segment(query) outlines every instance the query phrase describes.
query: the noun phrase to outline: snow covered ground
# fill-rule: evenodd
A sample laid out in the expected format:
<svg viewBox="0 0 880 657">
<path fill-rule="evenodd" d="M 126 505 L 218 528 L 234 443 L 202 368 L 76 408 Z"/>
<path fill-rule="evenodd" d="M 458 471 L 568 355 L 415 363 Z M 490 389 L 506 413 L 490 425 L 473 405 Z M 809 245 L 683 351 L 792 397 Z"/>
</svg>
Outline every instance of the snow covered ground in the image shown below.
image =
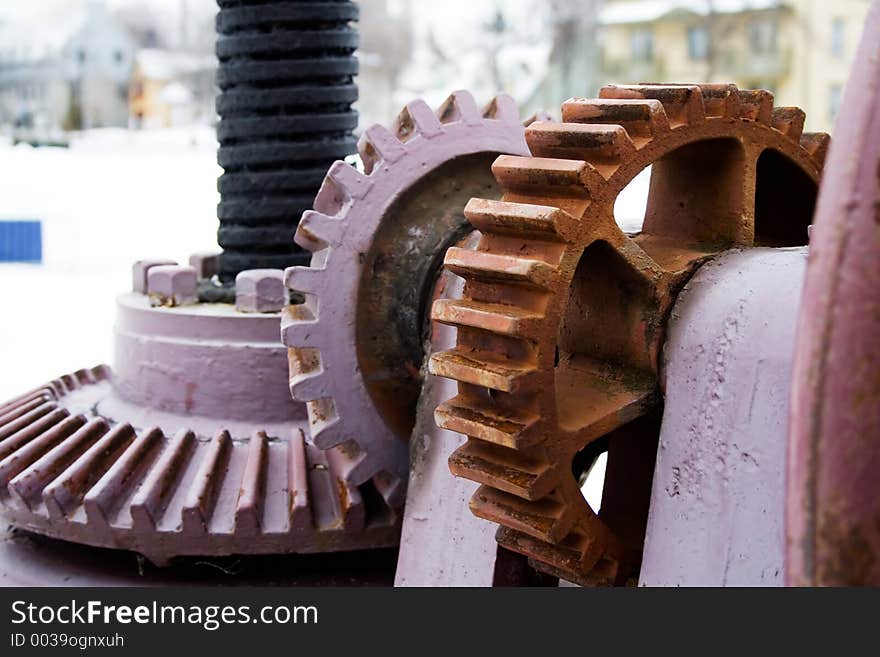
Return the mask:
<svg viewBox="0 0 880 657">
<path fill-rule="evenodd" d="M 111 360 L 114 296 L 130 288 L 130 266 L 135 260 L 146 257 L 169 257 L 185 263 L 190 253 L 216 249 L 216 179 L 219 174 L 213 131 L 208 128 L 137 132 L 118 130 L 91 131 L 74 140 L 69 149 L 11 146 L 8 141 L 0 143 L 0 219 L 35 219 L 43 221 L 44 265 L 0 264 L 1 311 L 0 318 L 0 400 L 64 373 Z"/>
</svg>

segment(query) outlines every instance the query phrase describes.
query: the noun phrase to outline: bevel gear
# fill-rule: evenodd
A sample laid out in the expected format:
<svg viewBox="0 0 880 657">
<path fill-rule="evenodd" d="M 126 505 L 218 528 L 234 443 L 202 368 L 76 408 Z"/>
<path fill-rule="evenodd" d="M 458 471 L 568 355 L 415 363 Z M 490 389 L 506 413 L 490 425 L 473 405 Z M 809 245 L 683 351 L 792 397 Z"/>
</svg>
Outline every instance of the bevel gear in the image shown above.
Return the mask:
<svg viewBox="0 0 880 657">
<path fill-rule="evenodd" d="M 512 98 L 500 94 L 481 110 L 469 92 L 456 91 L 435 112 L 421 99 L 407 104 L 389 130 L 376 124 L 364 132 L 358 146 L 364 173 L 349 164 L 337 161 L 330 169 L 315 200 L 314 209 L 304 214 L 296 234 L 296 242 L 313 253 L 310 267 L 290 267 L 285 274 L 288 287 L 306 297 L 303 303 L 291 305 L 282 316 L 282 341 L 290 347 L 290 386 L 293 398 L 307 403 L 310 431 L 315 445 L 341 455 L 347 480 L 355 486 L 370 479 L 390 498 L 403 499 L 409 463 L 407 443 L 413 424 L 424 353 L 422 338 L 434 284 L 446 247 L 456 243 L 471 230 L 460 209 L 472 195 L 501 196 L 488 166 L 499 153 L 528 155 L 523 126 Z"/>
<path fill-rule="evenodd" d="M 457 327 L 457 347 L 431 356 L 430 372 L 459 381 L 459 394 L 436 409 L 438 425 L 470 437 L 449 459 L 453 473 L 482 484 L 470 501 L 475 515 L 501 524 L 496 539 L 503 546 L 529 556 L 538 568 L 581 584 L 624 584 L 637 570 L 647 515 L 662 403 L 659 372 L 665 322 L 678 291 L 701 263 L 730 247 L 805 245 L 807 228 L 829 138 L 824 134 L 802 134 L 805 113 L 796 108 L 773 108 L 773 95 L 761 90 L 740 91 L 733 85 L 641 85 L 603 87 L 598 100 L 572 99 L 562 106 L 562 123 L 538 122 L 525 131 L 533 157 L 499 157 L 491 168 L 505 192 L 502 200 L 471 199 L 464 213 L 482 236 L 475 250 L 449 248 L 444 266 L 466 279 L 462 299 L 435 301 L 432 318 Z M 614 201 L 627 184 L 646 166 L 652 165 L 650 192 L 642 232 L 628 236 L 615 224 Z M 607 447 L 608 461 L 601 510 L 597 515 L 584 498 L 576 475 Z M 787 222 L 790 215 L 808 219 Z"/>
</svg>

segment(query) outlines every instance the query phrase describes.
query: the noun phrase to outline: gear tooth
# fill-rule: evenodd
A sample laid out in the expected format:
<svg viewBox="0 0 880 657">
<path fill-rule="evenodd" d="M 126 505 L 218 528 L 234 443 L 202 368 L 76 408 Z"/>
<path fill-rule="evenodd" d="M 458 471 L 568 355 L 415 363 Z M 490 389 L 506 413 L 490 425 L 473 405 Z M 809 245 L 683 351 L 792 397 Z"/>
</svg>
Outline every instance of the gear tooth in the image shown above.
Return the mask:
<svg viewBox="0 0 880 657">
<path fill-rule="evenodd" d="M 534 363 L 522 362 L 500 357 L 493 353 L 487 353 L 458 348 L 433 354 L 429 362 L 429 369 L 432 374 L 491 389 L 511 393 L 517 393 L 534 386 L 538 372 Z"/>
<path fill-rule="evenodd" d="M 288 442 L 288 487 L 289 523 L 293 532 L 305 531 L 312 527 L 311 506 L 308 475 L 308 466 L 306 452 L 306 444 L 302 429 L 293 429 Z"/>
<path fill-rule="evenodd" d="M 313 204 L 314 210 L 330 216 L 335 216 L 339 214 L 345 206 L 347 199 L 344 191 L 339 184 L 333 177 L 326 175 L 315 197 Z M 341 161 L 336 161 L 333 166 L 339 165 L 344 166 L 351 166 L 346 163 Z"/>
<path fill-rule="evenodd" d="M 0 416 L 0 441 L 18 429 L 9 426 L 24 416 L 41 409 L 36 415 L 31 415 L 31 418 L 35 419 L 55 408 L 55 404 L 51 402 L 49 396 L 38 396 L 31 399 L 24 401 L 17 405 L 6 408 Z M 29 420 L 25 420 L 18 428 L 25 425 Z"/>
<path fill-rule="evenodd" d="M 69 448 L 64 456 L 56 453 L 54 468 L 48 468 L 42 472 L 43 482 L 48 482 L 42 492 L 42 499 L 51 517 L 59 521 L 63 520 L 82 503 L 83 497 L 134 439 L 135 433 L 131 426 L 127 424 L 117 425 L 111 429 L 101 420 L 93 420 L 93 435 L 74 448 L 72 444 L 76 441 L 76 433 L 63 441 Z M 53 452 L 60 452 L 61 448 L 56 446 Z"/>
<path fill-rule="evenodd" d="M 316 349 L 306 348 L 289 348 L 288 353 L 290 376 L 289 383 L 292 396 L 298 401 L 305 402 L 330 396 L 330 383 L 324 374 L 319 353 Z"/>
<path fill-rule="evenodd" d="M 204 453 L 200 461 L 199 468 L 189 487 L 181 512 L 182 528 L 185 533 L 206 533 L 214 513 L 219 493 L 232 449 L 232 441 L 228 431 L 220 431 L 204 449 Z"/>
<path fill-rule="evenodd" d="M 505 189 L 512 192 L 545 196 L 565 196 L 587 198 L 605 181 L 600 172 L 591 164 L 582 160 L 538 157 L 527 157 L 503 155 L 498 157 L 492 166 L 493 175 Z"/>
<path fill-rule="evenodd" d="M 536 123 L 526 129 L 526 140 L 533 154 L 538 157 L 586 160 L 608 178 L 625 159 L 633 154 L 636 149 L 626 130 L 618 125 L 559 123 Z"/>
<path fill-rule="evenodd" d="M 542 260 L 511 255 L 495 254 L 488 252 L 456 247 L 450 247 L 445 255 L 444 266 L 454 273 L 467 279 L 523 285 L 544 290 L 551 290 L 557 279 L 557 268 Z"/>
<path fill-rule="evenodd" d="M 348 439 L 343 429 L 342 423 L 338 415 L 335 404 L 331 398 L 321 398 L 306 402 L 310 431 L 314 444 L 321 449 L 329 449 L 343 443 Z"/>
<path fill-rule="evenodd" d="M 741 113 L 741 105 L 740 92 L 735 84 L 703 84 L 699 85 L 704 104 L 706 116 L 714 118 L 739 118 Z"/>
<path fill-rule="evenodd" d="M 490 101 L 482 110 L 482 115 L 484 118 L 498 120 L 510 123 L 520 123 L 519 112 L 516 103 L 512 97 L 506 94 L 499 94 Z"/>
<path fill-rule="evenodd" d="M 355 485 L 360 485 L 369 479 L 374 474 L 365 472 L 370 469 L 370 463 L 367 455 L 354 440 L 349 440 L 326 451 L 329 460 L 332 452 L 334 474 L 346 481 Z"/>
<path fill-rule="evenodd" d="M 523 410 L 502 409 L 493 403 L 460 395 L 439 405 L 435 410 L 435 419 L 439 427 L 514 449 L 523 449 L 529 447 L 535 441 L 533 428 L 538 423 L 538 417 Z"/>
<path fill-rule="evenodd" d="M 562 121 L 568 123 L 610 124 L 623 126 L 632 140 L 640 146 L 659 134 L 670 130 L 669 122 L 662 104 L 659 100 L 649 99 L 570 99 L 562 105 Z"/>
<path fill-rule="evenodd" d="M 599 97 L 603 99 L 652 99 L 660 101 L 664 108 L 671 127 L 676 128 L 681 126 L 700 122 L 705 119 L 706 112 L 700 87 L 696 85 L 607 85 L 600 90 Z"/>
<path fill-rule="evenodd" d="M 358 142 L 358 150 L 367 176 L 381 163 L 393 163 L 400 159 L 405 153 L 405 147 L 394 135 L 381 125 L 373 125 L 364 131 Z"/>
<path fill-rule="evenodd" d="M 795 142 L 799 142 L 803 131 L 805 120 L 805 115 L 804 111 L 797 107 L 778 107 L 773 109 L 771 123 L 773 128 L 781 132 Z"/>
<path fill-rule="evenodd" d="M 130 508 L 134 531 L 155 531 L 167 508 L 168 503 L 179 484 L 184 471 L 195 450 L 197 441 L 193 432 L 183 428 L 171 439 L 150 469 L 131 501 Z"/>
<path fill-rule="evenodd" d="M 71 435 L 86 423 L 85 417 L 80 415 L 65 418 L 56 424 L 51 425 L 38 436 L 28 442 L 21 444 L 14 451 L 8 452 L 4 449 L 5 456 L 0 463 L 0 490 L 6 490 L 9 482 L 23 470 L 31 465 L 65 439 Z"/>
<path fill-rule="evenodd" d="M 546 497 L 533 501 L 525 500 L 515 495 L 483 485 L 474 493 L 470 503 L 471 511 L 478 517 L 521 531 L 531 536 L 550 543 L 561 541 L 574 528 L 575 518 L 573 514 L 567 513 L 563 505 L 551 497 Z"/>
<path fill-rule="evenodd" d="M 106 527 L 122 501 L 131 490 L 135 489 L 140 482 L 138 475 L 142 467 L 151 462 L 161 449 L 164 437 L 161 431 L 155 427 L 149 429 L 137 436 L 121 456 L 86 494 L 83 500 L 83 505 L 89 522 L 94 522 Z"/>
<path fill-rule="evenodd" d="M 64 473 L 79 456 L 85 452 L 91 445 L 107 432 L 109 428 L 106 422 L 98 417 L 85 423 L 65 440 L 58 443 L 9 481 L 8 490 L 29 508 L 38 501 L 47 486 L 56 478 Z M 53 519 L 61 516 L 60 509 L 51 510 Z"/>
<path fill-rule="evenodd" d="M 800 139 L 800 144 L 809 154 L 814 160 L 819 168 L 823 168 L 831 141 L 831 137 L 826 133 L 803 133 Z"/>
<path fill-rule="evenodd" d="M 537 500 L 549 494 L 555 481 L 551 476 L 553 469 L 550 464 L 517 451 L 480 440 L 470 439 L 449 457 L 450 469 L 454 475 L 507 492 L 527 500 Z"/>
<path fill-rule="evenodd" d="M 491 333 L 512 337 L 529 339 L 535 337 L 537 324 L 544 318 L 541 314 L 518 306 L 461 299 L 439 299 L 434 302 L 432 309 L 432 318 L 437 321 L 454 326 L 479 329 Z"/>
<path fill-rule="evenodd" d="M 442 125 L 433 111 L 423 100 L 419 99 L 409 102 L 398 116 L 393 125 L 393 129 L 398 139 L 405 143 L 416 134 L 429 139 L 443 132 Z"/>
<path fill-rule="evenodd" d="M 304 211 L 293 240 L 303 248 L 313 253 L 326 247 L 340 242 L 345 223 L 342 219 L 332 217 L 312 210 Z"/>
<path fill-rule="evenodd" d="M 772 93 L 766 90 L 757 89 L 759 90 L 739 90 L 740 110 L 740 118 L 751 121 L 763 124 L 770 125 L 772 120 L 772 115 L 774 103 L 774 97 Z"/>
<path fill-rule="evenodd" d="M 69 416 L 67 409 L 59 408 L 53 403 L 47 403 L 12 422 L 0 430 L 0 460 L 4 458 L 24 445 L 35 439 Z"/>
<path fill-rule="evenodd" d="M 334 491 L 343 529 L 348 532 L 361 531 L 365 525 L 366 515 L 362 497 L 357 487 L 363 481 L 356 484 L 351 482 L 352 474 L 357 467 L 351 468 L 344 450 L 338 448 L 327 451 L 327 459 L 331 475 L 334 479 Z"/>
<path fill-rule="evenodd" d="M 286 269 L 284 273 L 284 283 L 290 290 L 305 294 L 317 294 L 323 291 L 326 270 L 314 267 L 298 266 L 294 266 Z"/>
<path fill-rule="evenodd" d="M 255 536 L 263 530 L 263 517 L 265 508 L 266 486 L 269 456 L 267 435 L 263 432 L 259 432 L 251 437 L 247 452 L 247 459 L 236 504 L 234 519 L 234 529 L 236 535 Z"/>
<path fill-rule="evenodd" d="M 385 471 L 381 471 L 371 479 L 375 487 L 390 508 L 395 509 L 400 508 L 405 503 L 406 497 L 406 482 L 402 479 Z"/>
<path fill-rule="evenodd" d="M 372 186 L 372 181 L 366 176 L 357 171 L 357 169 L 345 162 L 337 161 L 328 170 L 327 176 L 335 181 L 345 196 L 349 199 L 362 199 Z"/>
<path fill-rule="evenodd" d="M 282 310 L 281 321 L 281 341 L 286 347 L 301 348 L 318 348 L 322 346 L 321 336 L 322 330 L 312 307 L 308 303 L 289 305 Z"/>
<path fill-rule="evenodd" d="M 617 568 L 610 569 L 614 575 L 613 579 L 604 578 L 602 582 L 592 571 L 599 561 L 605 561 L 609 565 L 620 566 L 614 559 L 607 557 L 601 558 L 602 550 L 594 538 L 574 531 L 558 543 L 548 543 L 522 532 L 501 526 L 495 536 L 499 544 L 507 549 L 524 555 L 536 561 L 535 565 L 541 570 L 566 580 L 589 586 L 617 584 Z M 590 571 L 590 575 L 585 577 L 579 573 Z M 608 574 L 609 570 L 602 568 L 603 574 Z"/>
<path fill-rule="evenodd" d="M 482 115 L 471 93 L 463 90 L 459 90 L 452 93 L 438 109 L 436 113 L 440 122 L 444 124 L 459 121 L 463 122 L 470 125 L 478 125 L 482 120 Z"/>
<path fill-rule="evenodd" d="M 474 198 L 469 201 L 464 211 L 465 216 L 474 227 L 482 233 L 518 236 L 547 241 L 564 241 L 576 225 L 576 220 L 565 211 L 555 207 Z"/>
</svg>

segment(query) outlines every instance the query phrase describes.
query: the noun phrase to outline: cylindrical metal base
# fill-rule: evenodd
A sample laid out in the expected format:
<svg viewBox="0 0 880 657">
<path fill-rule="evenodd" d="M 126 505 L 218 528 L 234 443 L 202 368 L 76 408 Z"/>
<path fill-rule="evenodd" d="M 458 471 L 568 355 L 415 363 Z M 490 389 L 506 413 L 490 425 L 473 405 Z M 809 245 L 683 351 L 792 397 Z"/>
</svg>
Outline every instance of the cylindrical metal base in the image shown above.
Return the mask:
<svg viewBox="0 0 880 657">
<path fill-rule="evenodd" d="M 672 312 L 664 354 L 665 407 L 655 470 L 640 582 L 644 586 L 783 585 L 784 472 L 787 418 L 796 318 L 807 258 L 807 247 L 788 249 L 754 249 L 727 252 L 699 270 L 679 297 Z"/>
</svg>

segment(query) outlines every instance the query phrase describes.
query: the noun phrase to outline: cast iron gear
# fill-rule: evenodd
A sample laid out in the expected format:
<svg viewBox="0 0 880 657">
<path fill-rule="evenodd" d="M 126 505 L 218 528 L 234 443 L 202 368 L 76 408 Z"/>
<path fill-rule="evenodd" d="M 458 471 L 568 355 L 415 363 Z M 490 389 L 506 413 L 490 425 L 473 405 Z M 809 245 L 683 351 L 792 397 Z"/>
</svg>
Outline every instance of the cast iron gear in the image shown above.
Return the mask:
<svg viewBox="0 0 880 657">
<path fill-rule="evenodd" d="M 500 156 L 491 168 L 505 192 L 502 200 L 472 199 L 464 213 L 482 236 L 475 250 L 449 248 L 444 266 L 466 279 L 462 299 L 435 301 L 433 319 L 457 327 L 457 347 L 431 356 L 430 372 L 459 381 L 459 394 L 435 409 L 438 425 L 470 437 L 449 459 L 452 472 L 481 484 L 470 502 L 476 516 L 501 524 L 496 538 L 502 546 L 529 556 L 538 568 L 581 584 L 623 584 L 637 572 L 646 519 L 662 406 L 659 372 L 665 322 L 678 291 L 700 264 L 725 248 L 806 245 L 807 228 L 829 139 L 826 134 L 802 134 L 805 113 L 796 108 L 774 108 L 772 94 L 761 90 L 740 91 L 733 85 L 641 85 L 603 87 L 598 100 L 572 99 L 562 106 L 563 123 L 538 122 L 525 131 L 533 157 Z M 615 224 L 614 203 L 621 190 L 646 166 L 653 165 L 649 198 L 642 232 L 628 236 Z M 608 460 L 601 510 L 596 515 L 582 495 L 576 472 L 607 448 Z M 808 219 L 787 222 L 792 215 Z"/>
<path fill-rule="evenodd" d="M 136 551 L 160 566 L 178 555 L 271 554 L 321 552 L 397 545 L 400 517 L 376 493 L 344 483 L 337 458 L 307 443 L 300 425 L 291 425 L 291 435 L 282 437 L 257 432 L 247 440 L 236 440 L 224 429 L 212 437 L 199 436 L 195 430 L 182 429 L 172 434 L 155 427 L 136 428 L 127 422 L 114 423 L 93 411 L 97 399 L 106 396 L 110 385 L 110 368 L 102 366 L 66 375 L 0 405 L 0 505 L 4 518 L 16 527 L 83 544 Z"/>
<path fill-rule="evenodd" d="M 355 485 L 372 479 L 381 490 L 404 490 L 409 464 L 407 443 L 414 420 L 423 356 L 422 337 L 435 282 L 446 248 L 462 239 L 471 229 L 460 210 L 472 195 L 501 196 L 488 166 L 499 153 L 527 155 L 524 128 L 512 98 L 501 94 L 480 110 L 469 92 L 452 93 L 436 112 L 420 99 L 407 104 L 389 130 L 376 124 L 365 131 L 357 145 L 364 171 L 338 161 L 329 170 L 311 211 L 304 213 L 295 240 L 312 254 L 310 267 L 290 267 L 286 272 L 287 285 L 306 300 L 288 307 L 282 318 L 282 341 L 290 347 L 290 388 L 294 398 L 307 404 L 311 435 L 315 445 L 341 454 L 347 481 Z"/>
</svg>

